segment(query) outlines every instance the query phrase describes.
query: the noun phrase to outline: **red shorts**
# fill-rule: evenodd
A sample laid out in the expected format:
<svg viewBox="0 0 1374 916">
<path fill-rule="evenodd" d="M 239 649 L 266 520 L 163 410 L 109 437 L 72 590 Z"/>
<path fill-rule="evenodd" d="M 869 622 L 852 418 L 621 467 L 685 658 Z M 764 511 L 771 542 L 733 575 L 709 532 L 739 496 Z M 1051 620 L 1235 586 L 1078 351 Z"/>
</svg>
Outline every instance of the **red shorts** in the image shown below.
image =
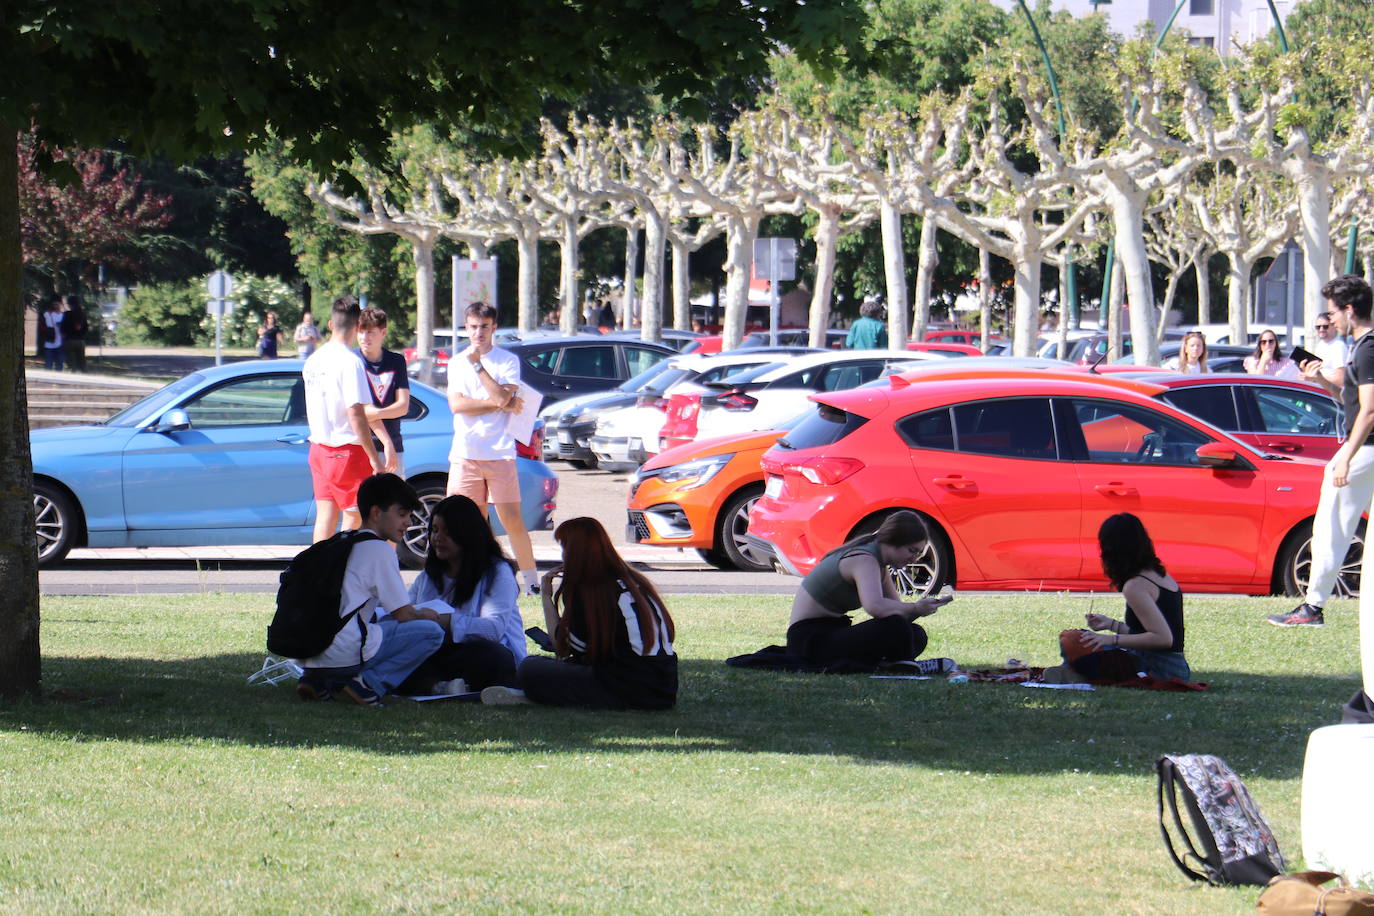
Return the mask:
<svg viewBox="0 0 1374 916">
<path fill-rule="evenodd" d="M 315 501 L 333 501 L 341 510 L 352 510 L 357 508 L 357 491 L 362 481 L 372 474 L 372 465 L 362 447 L 355 444 L 333 447 L 311 442 L 308 461 L 311 472 Z"/>
</svg>

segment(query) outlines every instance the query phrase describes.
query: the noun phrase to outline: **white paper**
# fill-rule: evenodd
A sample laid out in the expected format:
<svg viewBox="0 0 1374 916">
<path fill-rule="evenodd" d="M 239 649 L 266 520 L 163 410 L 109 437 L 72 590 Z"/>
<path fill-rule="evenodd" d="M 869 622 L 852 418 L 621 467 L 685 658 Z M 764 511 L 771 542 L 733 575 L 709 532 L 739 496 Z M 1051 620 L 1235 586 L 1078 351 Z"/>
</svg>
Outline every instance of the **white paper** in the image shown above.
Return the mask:
<svg viewBox="0 0 1374 916">
<path fill-rule="evenodd" d="M 528 444 L 532 435 L 542 402 L 543 395 L 527 384 L 521 381 L 516 395 L 523 401 L 523 407 L 521 411 L 510 416 L 508 422 L 508 430 L 517 442 Z"/>
<path fill-rule="evenodd" d="M 1020 683 L 1022 687 L 1063 690 L 1092 691 L 1096 688 L 1091 684 L 1085 683 L 1074 683 L 1056 684 L 1043 682 L 1028 681 Z"/>
<path fill-rule="evenodd" d="M 438 614 L 454 614 L 454 608 L 441 598 L 435 598 L 414 606 L 418 609 L 424 609 L 431 610 Z"/>
</svg>

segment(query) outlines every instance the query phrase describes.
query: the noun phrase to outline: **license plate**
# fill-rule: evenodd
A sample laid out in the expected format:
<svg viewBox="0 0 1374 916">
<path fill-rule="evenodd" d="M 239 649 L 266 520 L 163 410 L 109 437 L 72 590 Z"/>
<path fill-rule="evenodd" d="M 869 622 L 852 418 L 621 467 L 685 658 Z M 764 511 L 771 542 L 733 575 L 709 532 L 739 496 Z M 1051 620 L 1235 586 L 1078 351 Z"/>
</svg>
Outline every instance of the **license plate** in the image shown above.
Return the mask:
<svg viewBox="0 0 1374 916">
<path fill-rule="evenodd" d="M 769 476 L 766 483 L 764 495 L 769 498 L 777 498 L 781 495 L 783 480 L 781 476 Z"/>
</svg>

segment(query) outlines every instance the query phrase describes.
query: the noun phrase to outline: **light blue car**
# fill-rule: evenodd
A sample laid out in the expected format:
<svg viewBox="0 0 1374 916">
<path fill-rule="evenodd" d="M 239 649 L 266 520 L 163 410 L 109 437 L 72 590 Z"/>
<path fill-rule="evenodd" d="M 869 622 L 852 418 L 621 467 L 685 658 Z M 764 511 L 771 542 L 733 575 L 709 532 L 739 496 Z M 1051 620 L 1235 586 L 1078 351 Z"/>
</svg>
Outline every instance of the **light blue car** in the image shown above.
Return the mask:
<svg viewBox="0 0 1374 916">
<path fill-rule="evenodd" d="M 99 425 L 34 430 L 31 434 L 36 524 L 40 568 L 59 563 L 73 547 L 125 547 L 268 544 L 309 545 L 315 512 L 307 457 L 309 441 L 300 360 L 249 361 L 202 370 L 171 383 Z M 429 510 L 445 495 L 453 428 L 445 394 L 412 380 L 410 412 L 403 422 L 405 474 L 424 504 L 401 546 L 402 560 L 420 566 L 426 549 Z M 541 460 L 517 458 L 524 520 L 528 531 L 551 529 L 559 478 Z M 496 532 L 502 531 L 492 511 Z"/>
</svg>

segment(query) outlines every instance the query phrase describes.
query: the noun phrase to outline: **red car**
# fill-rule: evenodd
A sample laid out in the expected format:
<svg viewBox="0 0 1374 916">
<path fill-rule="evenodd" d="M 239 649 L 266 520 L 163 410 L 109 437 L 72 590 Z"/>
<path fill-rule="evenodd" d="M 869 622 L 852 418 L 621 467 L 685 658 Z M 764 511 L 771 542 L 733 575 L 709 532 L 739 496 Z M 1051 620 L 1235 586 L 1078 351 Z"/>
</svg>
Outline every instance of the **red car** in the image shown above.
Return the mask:
<svg viewBox="0 0 1374 916">
<path fill-rule="evenodd" d="M 834 546 L 873 529 L 894 509 L 911 509 L 922 515 L 932 532 L 928 552 L 896 576 L 907 591 L 925 592 L 950 584 L 973 589 L 1101 589 L 1107 586 L 1098 557 L 1096 531 L 1105 516 L 1126 510 L 1141 516 L 1170 572 L 1191 591 L 1300 594 L 1306 582 L 1311 528 L 1323 470 L 1319 460 L 1263 454 L 1142 391 L 1138 380 L 1084 376 L 1070 371 L 986 371 L 932 375 L 912 385 L 913 373 L 893 378 L 889 386 L 814 395 L 820 407 L 764 454 L 765 493 L 750 512 L 749 543 L 793 574 L 804 575 Z M 1342 573 L 1341 590 L 1357 588 L 1362 542 L 1355 542 Z"/>
</svg>

